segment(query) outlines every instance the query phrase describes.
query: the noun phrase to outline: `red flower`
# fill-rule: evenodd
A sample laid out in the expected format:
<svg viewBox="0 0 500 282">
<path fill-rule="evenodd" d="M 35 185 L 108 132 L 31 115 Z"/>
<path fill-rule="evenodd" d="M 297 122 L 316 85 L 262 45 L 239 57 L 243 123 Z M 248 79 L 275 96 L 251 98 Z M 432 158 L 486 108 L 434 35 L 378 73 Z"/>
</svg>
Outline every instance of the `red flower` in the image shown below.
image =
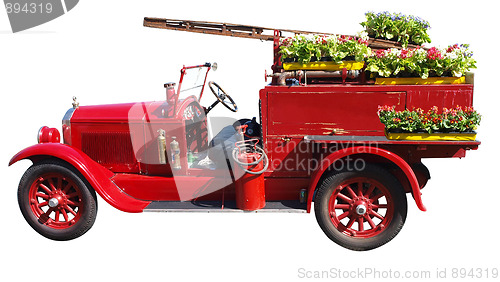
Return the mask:
<svg viewBox="0 0 500 282">
<path fill-rule="evenodd" d="M 368 41 L 363 39 L 364 38 L 359 38 L 357 39 L 358 43 L 368 45 Z"/>
<path fill-rule="evenodd" d="M 385 54 L 386 56 L 385 50 L 380 49 L 376 51 L 376 54 L 377 58 L 381 58 L 385 57 Z"/>
<path fill-rule="evenodd" d="M 400 58 L 404 59 L 412 57 L 413 53 L 411 52 L 407 49 L 402 49 L 404 50 L 401 50 Z"/>
<path fill-rule="evenodd" d="M 441 53 L 436 47 L 432 47 L 427 51 L 427 55 L 428 59 L 435 60 L 444 58 L 443 57 Z"/>
</svg>

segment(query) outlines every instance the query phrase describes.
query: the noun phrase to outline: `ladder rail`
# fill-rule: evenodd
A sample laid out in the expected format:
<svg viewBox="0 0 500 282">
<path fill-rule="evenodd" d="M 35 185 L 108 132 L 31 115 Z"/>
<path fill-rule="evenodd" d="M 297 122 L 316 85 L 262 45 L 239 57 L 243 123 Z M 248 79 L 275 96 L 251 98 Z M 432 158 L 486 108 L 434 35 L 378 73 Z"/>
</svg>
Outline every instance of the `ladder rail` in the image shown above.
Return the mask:
<svg viewBox="0 0 500 282">
<path fill-rule="evenodd" d="M 315 34 L 336 35 L 332 33 L 305 31 L 301 30 L 281 29 L 271 28 L 256 26 L 236 24 L 218 22 L 200 21 L 184 20 L 160 18 L 149 17 L 145 17 L 143 24 L 146 27 L 165 29 L 183 31 L 206 34 L 218 35 L 254 39 L 258 39 L 264 41 L 273 41 L 275 37 L 275 31 L 279 31 L 277 33 L 280 38 L 288 37 L 283 33 L 298 34 Z M 373 49 L 402 48 L 401 43 L 389 40 L 370 38 L 367 45 Z M 408 48 L 415 48 L 419 46 L 409 44 Z"/>
<path fill-rule="evenodd" d="M 143 26 L 148 27 L 184 31 L 219 35 L 236 37 L 251 38 L 269 41 L 273 41 L 274 37 L 273 31 L 280 30 L 280 37 L 285 37 L 282 33 L 305 34 L 319 34 L 334 35 L 330 33 L 305 31 L 300 30 L 280 29 L 271 28 L 256 26 L 236 24 L 217 22 L 183 20 L 146 17 L 145 16 Z M 264 33 L 269 31 L 269 34 Z"/>
</svg>

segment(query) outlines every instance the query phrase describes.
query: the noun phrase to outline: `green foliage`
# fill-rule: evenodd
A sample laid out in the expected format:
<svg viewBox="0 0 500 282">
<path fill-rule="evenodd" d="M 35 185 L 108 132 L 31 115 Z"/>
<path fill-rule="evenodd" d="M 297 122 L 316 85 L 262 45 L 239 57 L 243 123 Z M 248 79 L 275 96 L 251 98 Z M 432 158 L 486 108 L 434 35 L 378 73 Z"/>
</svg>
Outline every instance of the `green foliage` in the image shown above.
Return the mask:
<svg viewBox="0 0 500 282">
<path fill-rule="evenodd" d="M 427 33 L 427 31 L 430 27 L 428 22 L 412 15 L 407 16 L 407 15 L 386 12 L 378 13 L 368 12 L 365 14 L 366 20 L 360 24 L 362 25 L 371 37 L 388 39 L 391 40 L 395 40 L 402 43 L 403 47 L 407 47 L 408 43 L 414 43 L 418 45 L 431 42 L 430 38 Z"/>
<path fill-rule="evenodd" d="M 361 34 L 357 37 L 338 35 L 333 35 L 329 36 L 325 35 L 304 35 L 300 34 L 293 37 L 289 37 L 281 40 L 280 45 L 280 52 L 282 55 L 282 60 L 290 58 L 294 59 L 298 62 L 303 63 L 309 63 L 314 56 L 318 61 L 325 57 L 337 63 L 341 63 L 344 58 L 351 56 L 357 61 L 362 61 L 371 54 L 371 50 L 367 45 L 368 38 L 366 34 Z"/>
<path fill-rule="evenodd" d="M 399 76 L 403 73 L 408 76 L 419 77 L 425 79 L 432 75 L 440 76 L 445 75 L 458 77 L 463 76 L 466 72 L 475 67 L 476 60 L 472 58 L 472 52 L 468 49 L 470 45 L 464 44 L 460 45 L 456 44 L 444 49 L 440 49 L 433 47 L 428 50 L 420 48 L 378 50 L 367 59 L 367 70 L 377 74 L 382 77 L 391 77 Z"/>
</svg>

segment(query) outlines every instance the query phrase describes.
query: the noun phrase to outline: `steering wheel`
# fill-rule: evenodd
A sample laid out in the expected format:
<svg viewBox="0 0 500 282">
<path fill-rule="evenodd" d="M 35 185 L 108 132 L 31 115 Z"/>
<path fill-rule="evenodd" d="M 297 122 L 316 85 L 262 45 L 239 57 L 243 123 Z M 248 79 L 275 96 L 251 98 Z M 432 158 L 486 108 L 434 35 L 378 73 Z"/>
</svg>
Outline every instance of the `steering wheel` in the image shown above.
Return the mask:
<svg viewBox="0 0 500 282">
<path fill-rule="evenodd" d="M 218 103 L 222 103 L 226 108 L 233 112 L 237 112 L 238 109 L 236 104 L 232 98 L 216 83 L 212 81 L 211 80 L 208 84 L 208 85 L 213 94 L 216 96 L 217 100 L 212 105 L 208 107 L 206 111 L 207 113 L 215 107 Z M 227 100 L 226 102 L 226 98 L 230 101 L 228 102 Z"/>
</svg>

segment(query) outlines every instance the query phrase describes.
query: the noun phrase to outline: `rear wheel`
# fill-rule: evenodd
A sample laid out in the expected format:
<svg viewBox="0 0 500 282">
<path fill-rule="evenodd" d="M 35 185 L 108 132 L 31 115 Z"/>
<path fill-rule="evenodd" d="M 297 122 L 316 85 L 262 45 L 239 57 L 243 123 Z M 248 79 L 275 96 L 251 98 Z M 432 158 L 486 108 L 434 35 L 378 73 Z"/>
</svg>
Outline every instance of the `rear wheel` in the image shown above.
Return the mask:
<svg viewBox="0 0 500 282">
<path fill-rule="evenodd" d="M 97 204 L 95 192 L 87 187 L 82 178 L 69 167 L 63 163 L 55 162 L 44 162 L 30 167 L 23 176 L 20 182 L 18 192 L 18 200 L 21 211 L 24 217 L 33 229 L 42 235 L 50 239 L 57 240 L 69 240 L 74 239 L 82 235 L 90 229 L 95 221 L 97 210 Z"/>
<path fill-rule="evenodd" d="M 388 242 L 396 236 L 404 224 L 407 212 L 407 205 L 406 196 L 402 186 L 396 178 L 384 169 L 373 165 L 367 165 L 363 171 L 344 171 L 332 174 L 325 178 L 318 189 L 315 199 L 315 212 L 318 223 L 327 236 L 336 243 L 346 248 L 359 251 L 374 249 Z"/>
</svg>

